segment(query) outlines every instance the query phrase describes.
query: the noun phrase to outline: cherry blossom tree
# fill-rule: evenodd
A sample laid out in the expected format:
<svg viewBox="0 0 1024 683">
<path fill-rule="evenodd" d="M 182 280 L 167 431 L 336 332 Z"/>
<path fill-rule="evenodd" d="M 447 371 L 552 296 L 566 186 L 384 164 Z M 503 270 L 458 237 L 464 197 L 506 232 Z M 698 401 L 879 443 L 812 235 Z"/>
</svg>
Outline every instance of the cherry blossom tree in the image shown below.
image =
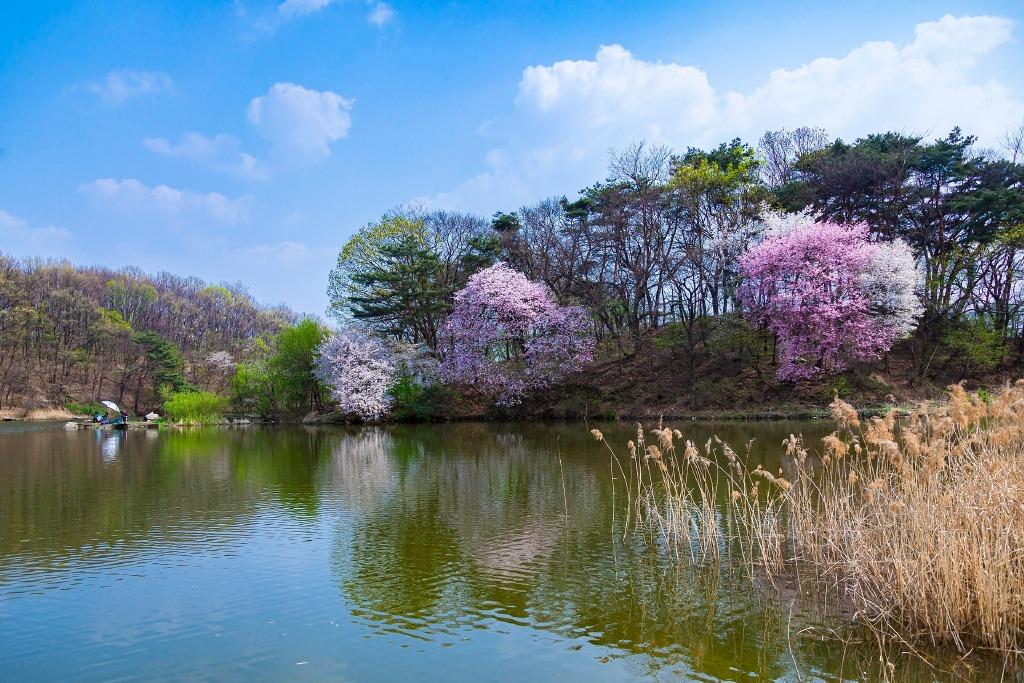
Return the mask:
<svg viewBox="0 0 1024 683">
<path fill-rule="evenodd" d="M 738 294 L 746 316 L 756 324 L 768 328 L 778 336 L 780 352 L 779 379 L 802 380 L 823 371 L 834 372 L 844 370 L 849 362 L 875 359 L 888 350 L 896 340 L 912 331 L 923 309 L 917 294 L 919 277 L 912 253 L 904 242 L 870 243 L 867 225 L 805 222 L 802 226 L 786 220 L 739 259 L 743 281 Z"/>
<path fill-rule="evenodd" d="M 548 287 L 499 262 L 473 275 L 465 288 L 456 294 L 453 310 L 442 330 L 442 347 L 444 354 L 441 366 L 442 377 L 448 382 L 472 385 L 495 398 L 498 405 L 513 405 L 520 402 L 527 391 L 548 387 L 581 368 L 592 359 L 594 342 L 589 330 L 589 317 L 583 308 L 557 305 Z"/>
<path fill-rule="evenodd" d="M 354 414 L 364 419 L 373 420 L 380 419 L 389 413 L 392 400 L 388 392 L 396 378 L 396 368 L 387 345 L 377 337 L 356 329 L 346 329 L 332 333 L 321 346 L 315 372 L 318 379 L 329 388 L 331 398 L 335 401 L 342 412 Z"/>
</svg>

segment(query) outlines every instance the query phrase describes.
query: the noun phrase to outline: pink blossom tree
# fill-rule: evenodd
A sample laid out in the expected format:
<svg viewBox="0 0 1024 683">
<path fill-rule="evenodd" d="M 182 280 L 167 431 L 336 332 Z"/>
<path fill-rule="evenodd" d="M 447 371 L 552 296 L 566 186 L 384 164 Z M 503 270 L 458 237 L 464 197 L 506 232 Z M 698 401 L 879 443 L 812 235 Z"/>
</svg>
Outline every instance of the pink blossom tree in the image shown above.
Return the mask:
<svg viewBox="0 0 1024 683">
<path fill-rule="evenodd" d="M 865 224 L 806 223 L 769 233 L 767 237 L 739 258 L 743 282 L 738 293 L 747 317 L 757 325 L 768 328 L 778 336 L 780 354 L 779 379 L 800 380 L 821 372 L 839 372 L 851 361 L 871 360 L 888 351 L 897 339 L 911 332 L 922 309 L 917 293 L 918 277 L 914 258 L 906 244 L 900 241 L 880 244 L 870 242 Z"/>
<path fill-rule="evenodd" d="M 583 308 L 558 305 L 547 288 L 499 262 L 473 275 L 455 298 L 452 312 L 444 324 L 441 335 L 443 356 L 440 372 L 446 381 L 474 386 L 496 399 L 498 405 L 513 405 L 521 401 L 527 391 L 548 387 L 581 368 L 592 359 L 594 344 L 589 328 L 589 316 Z"/>
</svg>

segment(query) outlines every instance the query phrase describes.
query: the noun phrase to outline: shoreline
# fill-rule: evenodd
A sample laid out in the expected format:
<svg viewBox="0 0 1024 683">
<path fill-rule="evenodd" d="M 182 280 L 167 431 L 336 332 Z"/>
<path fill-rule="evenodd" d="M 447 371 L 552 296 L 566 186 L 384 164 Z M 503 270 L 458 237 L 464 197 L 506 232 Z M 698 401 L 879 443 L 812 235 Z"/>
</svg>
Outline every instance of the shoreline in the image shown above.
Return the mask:
<svg viewBox="0 0 1024 683">
<path fill-rule="evenodd" d="M 647 422 L 661 420 L 683 422 L 761 422 L 827 420 L 831 417 L 828 407 L 781 407 L 761 410 L 740 410 L 702 411 L 687 413 L 638 413 L 604 414 L 592 416 L 584 414 L 459 414 L 446 415 L 433 420 L 401 420 L 389 419 L 371 422 L 361 420 L 353 416 L 343 416 L 330 412 L 302 417 L 240 417 L 224 419 L 207 425 L 190 425 L 167 422 L 128 422 L 128 429 L 154 429 L 160 427 L 205 426 L 252 426 L 283 425 L 320 427 L 401 424 L 439 424 L 461 422 L 509 422 L 532 423 L 581 422 Z M 42 414 L 4 415 L 0 415 L 0 422 L 62 422 L 75 425 L 79 428 L 112 428 L 112 425 L 103 425 L 91 422 L 89 416 L 49 410 Z M 857 409 L 862 417 L 881 416 L 894 409 L 901 413 L 907 411 L 906 406 L 889 405 Z"/>
</svg>

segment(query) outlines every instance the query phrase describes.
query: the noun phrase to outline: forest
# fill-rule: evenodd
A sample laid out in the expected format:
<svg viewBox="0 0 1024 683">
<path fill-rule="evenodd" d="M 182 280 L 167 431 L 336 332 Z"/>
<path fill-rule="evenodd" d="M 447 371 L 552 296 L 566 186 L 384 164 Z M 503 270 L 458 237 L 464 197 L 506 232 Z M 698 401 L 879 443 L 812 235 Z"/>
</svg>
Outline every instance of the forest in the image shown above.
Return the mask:
<svg viewBox="0 0 1024 683">
<path fill-rule="evenodd" d="M 314 410 L 370 419 L 426 419 L 514 412 L 526 415 L 629 415 L 641 409 L 680 413 L 793 403 L 826 405 L 836 394 L 866 402 L 919 397 L 956 380 L 995 383 L 1019 371 L 1024 334 L 1024 295 L 1021 273 L 1024 237 L 1024 127 L 1007 133 L 1002 149 L 985 149 L 958 128 L 936 139 L 887 131 L 846 142 L 814 127 L 766 132 L 754 146 L 735 139 L 710 149 L 675 150 L 642 142 L 610 153 L 607 175 L 573 197 L 555 196 L 489 217 L 407 205 L 388 212 L 347 239 L 328 278 L 329 323 L 258 305 L 241 286 L 209 285 L 193 278 L 71 266 L 67 263 L 0 261 L 0 406 L 75 405 L 110 396 L 139 411 L 158 407 L 174 393 L 204 391 L 224 397 L 223 411 L 297 417 Z"/>
</svg>

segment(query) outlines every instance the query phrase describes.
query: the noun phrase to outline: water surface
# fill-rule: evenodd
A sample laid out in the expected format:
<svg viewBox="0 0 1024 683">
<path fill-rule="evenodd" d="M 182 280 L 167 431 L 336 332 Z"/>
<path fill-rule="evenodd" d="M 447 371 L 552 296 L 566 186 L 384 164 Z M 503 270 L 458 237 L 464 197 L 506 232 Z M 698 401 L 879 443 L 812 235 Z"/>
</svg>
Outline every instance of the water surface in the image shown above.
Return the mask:
<svg viewBox="0 0 1024 683">
<path fill-rule="evenodd" d="M 765 680 L 869 679 L 876 658 L 868 649 L 793 633 L 830 624 L 776 592 L 756 589 L 737 572 L 677 567 L 663 548 L 620 538 L 614 518 L 623 501 L 612 494 L 608 455 L 581 424 L 458 424 L 350 429 L 268 428 L 103 432 L 0 426 L 0 680 L 247 680 L 460 681 L 553 680 L 619 681 L 632 679 Z M 741 450 L 753 438 L 749 457 L 774 471 L 780 466 L 781 439 L 793 432 L 817 439 L 827 431 L 826 424 L 812 423 L 683 424 L 685 436 L 701 443 L 714 431 Z M 601 425 L 611 442 L 625 444 L 630 427 Z M 934 672 L 910 667 L 905 677 L 930 681 Z"/>
</svg>

